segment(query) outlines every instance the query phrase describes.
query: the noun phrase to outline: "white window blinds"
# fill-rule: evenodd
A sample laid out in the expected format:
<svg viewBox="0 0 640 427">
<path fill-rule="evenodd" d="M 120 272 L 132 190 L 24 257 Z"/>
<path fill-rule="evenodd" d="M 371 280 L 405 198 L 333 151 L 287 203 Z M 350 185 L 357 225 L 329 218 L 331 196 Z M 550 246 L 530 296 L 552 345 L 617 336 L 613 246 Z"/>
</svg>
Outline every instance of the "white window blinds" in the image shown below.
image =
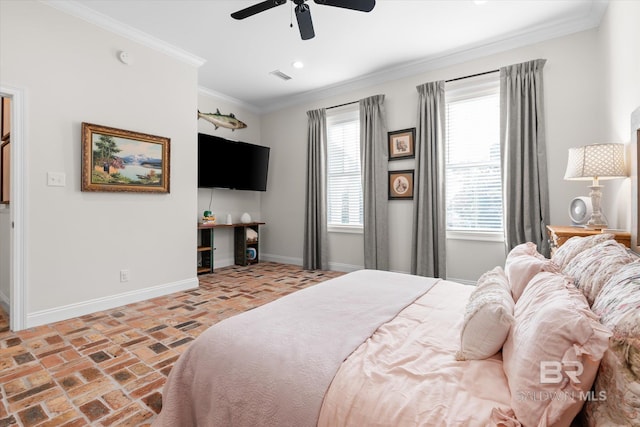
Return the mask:
<svg viewBox="0 0 640 427">
<path fill-rule="evenodd" d="M 328 226 L 342 226 L 361 227 L 363 223 L 363 211 L 359 135 L 359 111 L 357 105 L 346 110 L 332 112 L 327 115 L 327 210 Z"/>
<path fill-rule="evenodd" d="M 451 94 L 447 93 L 446 110 L 447 131 L 446 136 L 446 183 L 447 231 L 478 232 L 503 232 L 499 126 L 499 86 L 496 78 L 492 83 L 476 87 L 468 86 L 461 90 L 453 90 Z"/>
</svg>

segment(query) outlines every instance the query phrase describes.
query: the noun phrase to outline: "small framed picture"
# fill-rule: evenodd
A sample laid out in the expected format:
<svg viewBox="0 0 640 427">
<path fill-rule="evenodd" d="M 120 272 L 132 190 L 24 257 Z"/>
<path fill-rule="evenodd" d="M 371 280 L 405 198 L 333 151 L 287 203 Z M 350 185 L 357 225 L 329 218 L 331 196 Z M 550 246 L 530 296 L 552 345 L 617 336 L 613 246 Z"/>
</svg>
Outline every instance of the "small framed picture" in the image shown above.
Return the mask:
<svg viewBox="0 0 640 427">
<path fill-rule="evenodd" d="M 398 171 L 388 171 L 389 181 L 389 195 L 388 200 L 405 199 L 412 200 L 414 191 L 414 170 L 402 170 Z"/>
<path fill-rule="evenodd" d="M 410 129 L 388 132 L 389 156 L 389 160 L 393 160 L 409 158 L 415 158 L 415 128 L 410 128 Z"/>
</svg>

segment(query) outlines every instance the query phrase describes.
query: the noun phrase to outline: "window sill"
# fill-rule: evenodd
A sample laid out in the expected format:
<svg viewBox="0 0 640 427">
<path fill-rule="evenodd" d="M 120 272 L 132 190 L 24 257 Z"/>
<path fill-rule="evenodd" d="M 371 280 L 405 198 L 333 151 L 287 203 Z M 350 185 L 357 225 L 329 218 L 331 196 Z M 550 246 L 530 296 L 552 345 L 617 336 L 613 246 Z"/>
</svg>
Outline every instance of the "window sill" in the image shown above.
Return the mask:
<svg viewBox="0 0 640 427">
<path fill-rule="evenodd" d="M 359 234 L 363 234 L 363 227 L 361 226 L 345 225 L 337 225 L 333 224 L 335 225 L 328 225 L 328 232 L 333 233 L 338 233 Z"/>
<path fill-rule="evenodd" d="M 500 242 L 504 242 L 504 234 L 501 232 L 482 232 L 460 231 L 446 231 L 446 238 L 449 240 L 460 240 L 479 241 Z"/>
</svg>

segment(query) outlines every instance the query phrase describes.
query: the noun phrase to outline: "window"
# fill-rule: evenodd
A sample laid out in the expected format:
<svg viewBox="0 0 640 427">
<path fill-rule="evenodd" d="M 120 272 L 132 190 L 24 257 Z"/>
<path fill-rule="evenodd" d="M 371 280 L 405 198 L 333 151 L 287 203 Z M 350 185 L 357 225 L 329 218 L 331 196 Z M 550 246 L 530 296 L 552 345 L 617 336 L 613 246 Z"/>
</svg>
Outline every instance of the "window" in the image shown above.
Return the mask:
<svg viewBox="0 0 640 427">
<path fill-rule="evenodd" d="M 327 216 L 329 231 L 346 231 L 361 230 L 363 223 L 363 210 L 360 153 L 359 132 L 360 128 L 358 108 L 356 104 L 355 110 L 352 106 L 348 110 L 344 109 L 327 114 Z"/>
<path fill-rule="evenodd" d="M 488 80 L 473 84 L 465 82 L 446 91 L 446 121 L 447 125 L 445 161 L 446 181 L 447 231 L 449 236 L 471 233 L 489 235 L 502 235 L 503 227 L 502 190 L 501 180 L 499 120 L 500 109 L 499 92 L 499 81 L 494 75 Z"/>
</svg>

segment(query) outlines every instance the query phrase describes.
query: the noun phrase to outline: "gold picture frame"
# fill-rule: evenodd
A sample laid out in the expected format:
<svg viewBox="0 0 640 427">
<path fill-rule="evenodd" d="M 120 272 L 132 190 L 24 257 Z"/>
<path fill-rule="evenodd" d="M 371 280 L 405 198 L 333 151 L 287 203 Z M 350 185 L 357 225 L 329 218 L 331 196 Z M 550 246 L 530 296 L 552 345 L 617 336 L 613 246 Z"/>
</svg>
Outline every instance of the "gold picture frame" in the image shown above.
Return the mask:
<svg viewBox="0 0 640 427">
<path fill-rule="evenodd" d="M 388 199 L 390 200 L 401 199 L 412 200 L 414 192 L 414 170 L 399 170 L 397 171 L 389 171 L 388 174 L 389 179 L 388 182 Z"/>
<path fill-rule="evenodd" d="M 82 191 L 127 192 L 170 193 L 170 138 L 163 137 L 82 122 Z"/>
<path fill-rule="evenodd" d="M 389 160 L 394 160 L 411 158 L 415 158 L 415 128 L 411 128 L 407 129 L 389 132 L 388 133 L 388 146 L 389 150 L 388 152 Z"/>
</svg>

